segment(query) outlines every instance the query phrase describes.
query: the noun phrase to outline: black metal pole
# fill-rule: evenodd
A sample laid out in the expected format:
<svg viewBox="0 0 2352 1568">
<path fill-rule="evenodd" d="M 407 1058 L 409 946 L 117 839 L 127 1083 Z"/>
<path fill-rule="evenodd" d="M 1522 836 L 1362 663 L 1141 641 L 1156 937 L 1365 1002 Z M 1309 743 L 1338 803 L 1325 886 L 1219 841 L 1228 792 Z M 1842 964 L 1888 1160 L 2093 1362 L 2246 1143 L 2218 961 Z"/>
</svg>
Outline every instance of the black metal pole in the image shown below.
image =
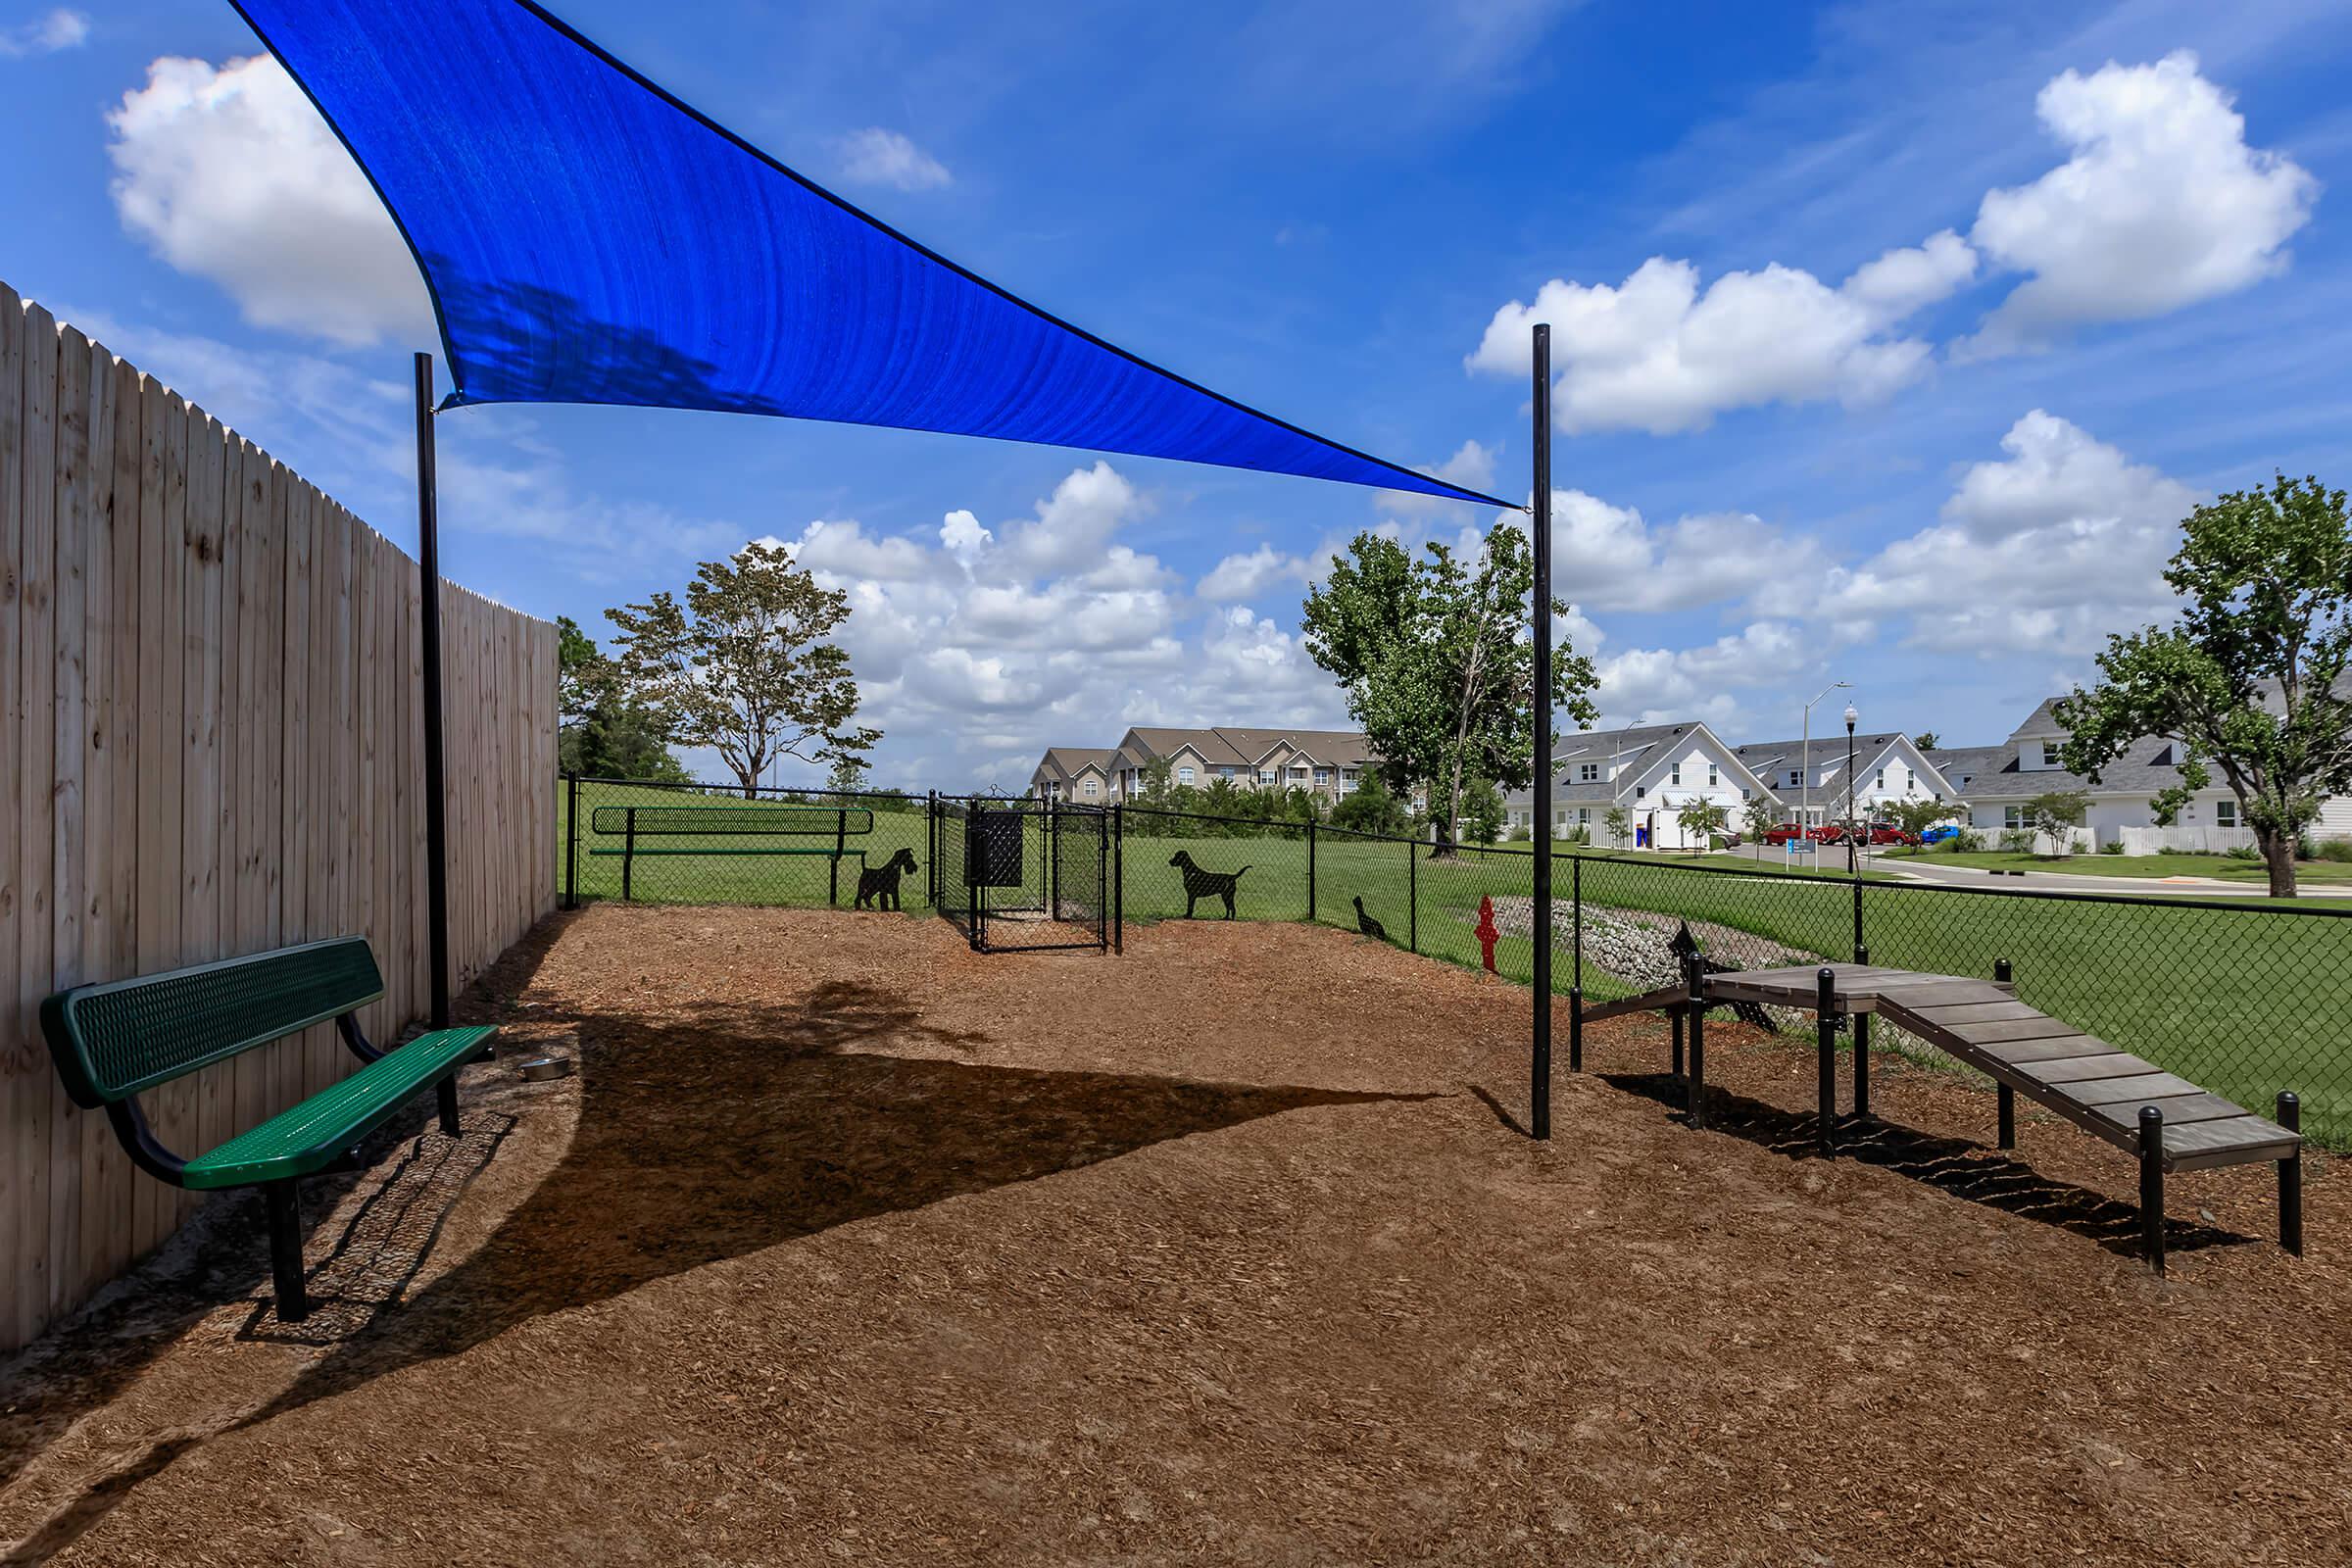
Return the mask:
<svg viewBox="0 0 2352 1568">
<path fill-rule="evenodd" d="M 1857 791 L 1858 781 L 1854 776 L 1855 751 L 1855 732 L 1853 719 L 1849 717 L 1846 723 L 1848 738 L 1848 765 L 1846 772 L 1848 791 L 1848 804 L 1846 833 L 1850 875 L 1858 878 L 1858 857 L 1856 845 L 1858 807 Z"/>
<path fill-rule="evenodd" d="M 1571 856 L 1572 894 L 1572 969 L 1569 1068 L 1572 1074 L 1582 1072 L 1583 1043 L 1583 1001 L 1581 983 L 1582 948 L 1581 858 Z M 1549 823 L 1540 825 L 1540 831 L 1549 834 Z"/>
<path fill-rule="evenodd" d="M 579 777 L 575 774 L 566 774 L 566 830 L 565 909 L 576 909 L 578 906 L 577 893 Z"/>
<path fill-rule="evenodd" d="M 1307 862 L 1306 889 L 1306 922 L 1315 923 L 1317 915 L 1316 859 L 1317 841 L 1316 825 L 1311 819 L 1306 825 Z"/>
<path fill-rule="evenodd" d="M 1408 951 L 1418 954 L 1417 925 L 1417 869 L 1418 856 L 1416 843 L 1408 841 L 1406 845 L 1408 864 Z"/>
<path fill-rule="evenodd" d="M 1123 847 L 1124 843 L 1123 805 L 1114 805 L 1111 809 L 1113 908 L 1114 914 L 1112 951 L 1114 955 L 1123 954 Z"/>
<path fill-rule="evenodd" d="M 1685 957 L 1685 975 L 1689 997 L 1687 1008 L 1689 1050 L 1685 1085 L 1687 1124 L 1694 1129 L 1704 1125 L 1706 1089 L 1705 1080 L 1704 1028 L 1705 1004 L 1703 963 L 1695 953 Z"/>
<path fill-rule="evenodd" d="M 1817 972 L 1817 1048 L 1818 1069 L 1817 1102 L 1817 1137 L 1819 1152 L 1826 1157 L 1835 1152 L 1836 1088 L 1835 1077 L 1836 977 L 1833 969 L 1825 964 Z"/>
<path fill-rule="evenodd" d="M 2293 1153 L 2278 1162 L 2279 1232 L 2282 1249 L 2299 1257 L 2303 1254 L 2302 1212 L 2302 1153 L 2298 1143 Z M 2277 1098 L 2277 1121 L 2284 1130 L 2300 1134 L 2299 1097 L 2291 1091 L 2281 1091 Z"/>
<path fill-rule="evenodd" d="M 429 353 L 415 354 L 421 627 L 423 756 L 430 1018 L 432 1028 L 445 1029 L 451 1025 L 450 994 L 440 583 L 437 532 L 437 472 L 433 423 L 433 360 Z"/>
<path fill-rule="evenodd" d="M 1533 326 L 1533 437 L 1532 513 L 1534 701 L 1534 813 L 1543 830 L 1535 834 L 1533 869 L 1534 935 L 1531 1082 L 1531 1132 L 1537 1140 L 1550 1137 L 1550 1035 L 1552 937 L 1551 871 L 1551 560 L 1549 324 L 1538 323 Z"/>
<path fill-rule="evenodd" d="M 1869 1050 L 1872 1013 L 1858 1010 L 1852 1017 L 1853 1061 L 1853 1113 L 1857 1120 L 1870 1115 L 1870 1072 Z M 1858 964 L 1868 964 L 1868 949 L 1857 945 L 1854 961 Z"/>
<path fill-rule="evenodd" d="M 2164 1209 L 2163 1114 L 2160 1108 L 2151 1104 L 2141 1106 L 2138 1112 L 2141 1220 L 2144 1255 L 2155 1273 L 2162 1276 L 2166 1271 L 2166 1243 Z"/>
<path fill-rule="evenodd" d="M 939 812 L 938 792 L 934 789 L 927 792 L 927 833 L 926 899 L 935 910 L 938 906 L 938 879 L 937 864 L 939 834 Z"/>
</svg>

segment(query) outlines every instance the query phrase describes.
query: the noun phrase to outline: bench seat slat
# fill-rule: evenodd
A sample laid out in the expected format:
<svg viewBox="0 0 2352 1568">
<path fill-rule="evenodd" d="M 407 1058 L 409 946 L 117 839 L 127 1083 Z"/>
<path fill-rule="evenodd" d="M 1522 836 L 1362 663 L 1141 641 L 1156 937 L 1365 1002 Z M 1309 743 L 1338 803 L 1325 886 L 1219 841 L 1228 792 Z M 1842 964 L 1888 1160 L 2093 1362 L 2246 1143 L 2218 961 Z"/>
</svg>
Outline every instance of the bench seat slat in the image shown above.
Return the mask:
<svg viewBox="0 0 2352 1568">
<path fill-rule="evenodd" d="M 390 1118 L 420 1090 L 457 1071 L 496 1031 L 490 1026 L 474 1026 L 422 1035 L 293 1107 L 186 1163 L 183 1182 L 193 1191 L 230 1188 L 308 1175 L 319 1171 Z"/>
</svg>

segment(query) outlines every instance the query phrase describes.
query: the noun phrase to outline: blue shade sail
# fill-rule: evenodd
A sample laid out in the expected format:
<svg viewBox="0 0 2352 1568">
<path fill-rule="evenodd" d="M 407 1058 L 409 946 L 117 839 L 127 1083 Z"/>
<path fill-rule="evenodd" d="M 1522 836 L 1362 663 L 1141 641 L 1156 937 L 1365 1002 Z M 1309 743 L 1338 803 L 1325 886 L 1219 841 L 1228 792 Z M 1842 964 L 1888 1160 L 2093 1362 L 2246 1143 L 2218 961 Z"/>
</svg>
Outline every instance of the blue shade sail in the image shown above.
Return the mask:
<svg viewBox="0 0 2352 1568">
<path fill-rule="evenodd" d="M 455 389 L 444 406 L 499 402 L 606 404 L 711 410 L 963 434 L 1301 475 L 1494 505 L 1504 503 L 1326 440 L 1179 378 L 1040 311 L 882 225 L 672 98 L 539 8 L 516 0 L 241 0 L 237 7 L 340 134 L 405 232 L 434 298 Z"/>
</svg>

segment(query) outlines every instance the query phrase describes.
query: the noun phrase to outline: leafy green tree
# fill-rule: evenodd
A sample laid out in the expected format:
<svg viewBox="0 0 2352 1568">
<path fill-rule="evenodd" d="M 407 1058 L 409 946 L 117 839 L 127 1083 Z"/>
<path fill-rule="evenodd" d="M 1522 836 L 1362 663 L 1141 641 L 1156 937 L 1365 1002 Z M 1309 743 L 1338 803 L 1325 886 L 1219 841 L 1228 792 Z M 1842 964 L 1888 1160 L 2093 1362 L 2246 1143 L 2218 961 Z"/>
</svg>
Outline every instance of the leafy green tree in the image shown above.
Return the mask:
<svg viewBox="0 0 2352 1568">
<path fill-rule="evenodd" d="M 674 743 L 714 749 L 750 797 L 767 768 L 786 756 L 824 766 L 864 755 L 880 737 L 880 730 L 851 726 L 861 698 L 846 651 L 828 638 L 851 612 L 846 593 L 825 589 L 780 547 L 752 543 L 730 560 L 703 563 L 687 586 L 683 605 L 666 590 L 645 602 L 606 612 L 618 629 L 617 668 L 631 695 L 656 715 Z"/>
<path fill-rule="evenodd" d="M 670 752 L 658 717 L 629 697 L 614 665 L 569 616 L 559 616 L 559 765 L 562 772 L 588 776 L 680 783 L 689 777 Z"/>
<path fill-rule="evenodd" d="M 2164 577 L 2183 604 L 2177 622 L 2113 637 L 2098 661 L 2102 679 L 2090 692 L 2078 688 L 2056 710 L 2071 732 L 2061 760 L 2092 782 L 2136 740 L 2150 735 L 2171 738 L 2180 749 L 2180 783 L 2152 799 L 2161 820 L 2170 822 L 2218 767 L 2261 848 L 2274 896 L 2293 894 L 2297 842 L 2327 797 L 2352 791 L 2352 685 L 2344 678 L 2352 657 L 2352 524 L 2343 491 L 2278 474 L 2271 489 L 2228 493 L 2191 513 Z"/>
<path fill-rule="evenodd" d="M 868 788 L 870 769 L 868 764 L 861 757 L 843 756 L 836 759 L 828 774 L 826 786 L 828 790 L 847 793 L 862 792 Z"/>
<path fill-rule="evenodd" d="M 1914 745 L 1923 752 L 1938 748 L 1940 739 L 1936 731 L 1925 731 L 1914 737 Z"/>
<path fill-rule="evenodd" d="M 1603 813 L 1603 823 L 1610 835 L 1612 848 L 1623 848 L 1628 843 L 1631 832 L 1631 815 L 1623 805 L 1613 805 Z"/>
<path fill-rule="evenodd" d="M 1175 787 L 1173 782 L 1174 766 L 1172 760 L 1165 758 L 1153 758 L 1143 766 L 1139 792 L 1142 799 L 1152 802 L 1164 802 L 1170 797 Z"/>
<path fill-rule="evenodd" d="M 1468 843 L 1493 844 L 1500 839 L 1507 813 L 1503 796 L 1492 781 L 1480 775 L 1472 775 L 1463 786 L 1459 806 L 1461 829 Z"/>
<path fill-rule="evenodd" d="M 1711 837 L 1725 831 L 1728 825 L 1728 809 L 1719 803 L 1695 797 L 1677 809 L 1676 817 L 1686 840 L 1696 840 L 1695 854 L 1710 848 Z"/>
<path fill-rule="evenodd" d="M 1742 828 L 1753 846 L 1755 858 L 1761 859 L 1766 835 L 1779 821 L 1779 808 L 1771 798 L 1760 795 L 1749 798 L 1741 808 Z"/>
<path fill-rule="evenodd" d="M 2073 828 L 2081 826 L 2085 819 L 2089 798 L 2087 792 L 2077 790 L 2054 790 L 2038 795 L 2025 804 L 2024 814 L 2034 833 L 2051 839 L 2053 855 L 2064 855 L 2070 852 Z"/>
<path fill-rule="evenodd" d="M 1928 797 L 1921 797 L 1889 803 L 1885 807 L 1888 819 L 1905 832 L 1915 837 L 1923 835 L 1931 828 L 1958 814 L 1960 808 L 1956 804 Z"/>
<path fill-rule="evenodd" d="M 1366 733 L 1392 794 L 1425 785 L 1443 847 L 1453 830 L 1466 781 L 1478 775 L 1510 790 L 1531 785 L 1536 757 L 1532 732 L 1533 644 L 1526 634 L 1533 599 L 1533 564 L 1528 535 L 1512 521 L 1496 520 L 1472 559 L 1433 541 L 1417 559 L 1394 541 L 1362 532 L 1303 605 L 1303 639 L 1314 660 L 1347 687 L 1351 716 Z M 1588 695 L 1596 682 L 1591 662 L 1574 654 L 1563 636 L 1553 654 L 1551 678 L 1556 712 L 1581 725 L 1595 714 Z M 1568 607 L 1555 599 L 1549 611 L 1564 615 Z"/>
<path fill-rule="evenodd" d="M 1340 799 L 1330 813 L 1330 825 L 1357 832 L 1396 837 L 1409 837 L 1413 828 L 1407 808 L 1392 794 L 1378 770 L 1365 769 L 1360 773 L 1357 787 Z"/>
</svg>

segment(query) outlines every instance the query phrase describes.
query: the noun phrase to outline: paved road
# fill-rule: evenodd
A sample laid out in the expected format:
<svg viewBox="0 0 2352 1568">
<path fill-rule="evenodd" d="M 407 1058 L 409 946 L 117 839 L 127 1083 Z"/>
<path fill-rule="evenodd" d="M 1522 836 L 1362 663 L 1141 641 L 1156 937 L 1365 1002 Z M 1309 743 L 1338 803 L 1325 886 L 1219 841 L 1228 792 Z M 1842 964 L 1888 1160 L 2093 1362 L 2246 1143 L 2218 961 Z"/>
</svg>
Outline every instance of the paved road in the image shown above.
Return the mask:
<svg viewBox="0 0 2352 1568">
<path fill-rule="evenodd" d="M 2265 884 L 2193 877 L 2150 878 L 2030 871 L 2021 876 L 1998 874 L 1984 869 L 1940 863 L 1931 858 L 1890 858 L 1871 854 L 1865 859 L 1872 869 L 1917 880 L 1963 886 L 2110 894 L 2132 896 L 2176 896 L 2197 898 L 2260 898 L 2268 895 Z M 2352 899 L 2352 885 L 2328 884 L 2299 888 L 2300 897 L 2320 899 Z"/>
</svg>

